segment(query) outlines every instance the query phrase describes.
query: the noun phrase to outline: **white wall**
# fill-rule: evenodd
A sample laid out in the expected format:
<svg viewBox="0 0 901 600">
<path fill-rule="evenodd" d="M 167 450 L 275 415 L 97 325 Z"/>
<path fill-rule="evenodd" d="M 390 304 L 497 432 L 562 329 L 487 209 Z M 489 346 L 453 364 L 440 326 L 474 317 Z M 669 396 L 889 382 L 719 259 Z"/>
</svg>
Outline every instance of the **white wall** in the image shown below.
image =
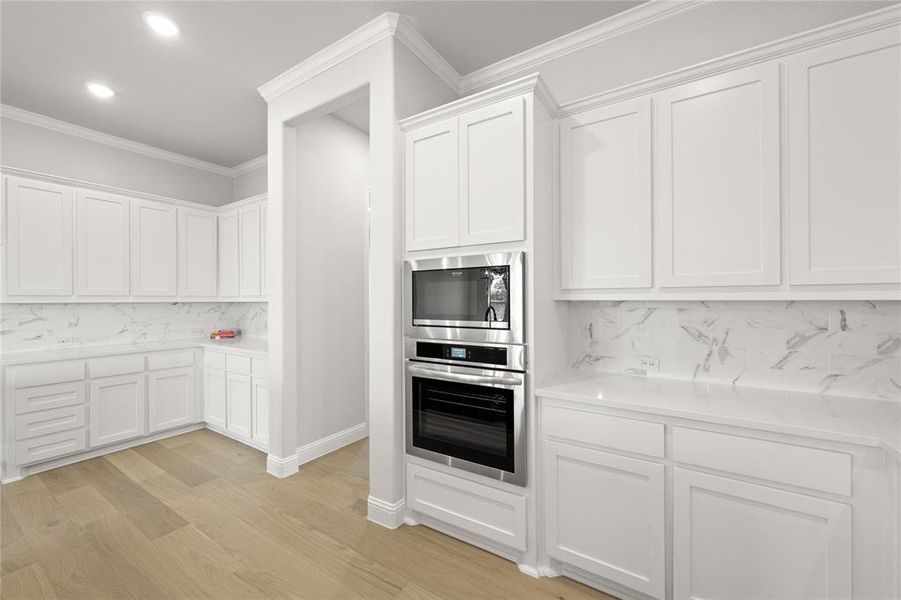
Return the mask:
<svg viewBox="0 0 901 600">
<path fill-rule="evenodd" d="M 89 182 L 108 185 L 216 206 L 231 202 L 234 194 L 232 177 L 198 169 L 118 148 L 3 117 L 0 121 L 0 164 Z"/>
<path fill-rule="evenodd" d="M 265 164 L 259 168 L 242 174 L 234 178 L 233 185 L 233 199 L 236 201 L 266 193 L 267 191 L 267 168 Z"/>
<path fill-rule="evenodd" d="M 297 203 L 298 267 L 297 280 L 299 402 L 298 409 L 298 442 L 300 447 L 364 422 L 366 417 L 365 326 L 367 228 L 364 191 L 368 184 L 369 136 L 331 116 L 324 116 L 296 127 L 296 193 L 294 199 L 285 199 Z"/>
</svg>

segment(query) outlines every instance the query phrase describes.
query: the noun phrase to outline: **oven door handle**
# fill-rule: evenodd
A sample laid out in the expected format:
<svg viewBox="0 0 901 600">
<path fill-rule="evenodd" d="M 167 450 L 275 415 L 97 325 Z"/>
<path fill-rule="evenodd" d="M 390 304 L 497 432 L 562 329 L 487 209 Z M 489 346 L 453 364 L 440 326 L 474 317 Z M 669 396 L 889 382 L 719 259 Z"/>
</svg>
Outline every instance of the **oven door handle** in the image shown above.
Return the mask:
<svg viewBox="0 0 901 600">
<path fill-rule="evenodd" d="M 448 372 L 442 369 L 438 369 L 422 366 L 407 365 L 407 369 L 409 373 L 446 381 L 479 384 L 497 384 L 513 386 L 522 385 L 523 381 L 522 378 L 513 375 L 499 376 L 485 376 Z"/>
</svg>

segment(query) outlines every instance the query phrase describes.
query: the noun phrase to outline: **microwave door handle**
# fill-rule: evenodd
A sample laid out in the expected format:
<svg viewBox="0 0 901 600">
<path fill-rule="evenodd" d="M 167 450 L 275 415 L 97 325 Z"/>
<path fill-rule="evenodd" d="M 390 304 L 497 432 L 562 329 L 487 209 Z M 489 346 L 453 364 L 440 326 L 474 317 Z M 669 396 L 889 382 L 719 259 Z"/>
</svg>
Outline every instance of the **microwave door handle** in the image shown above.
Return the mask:
<svg viewBox="0 0 901 600">
<path fill-rule="evenodd" d="M 407 369 L 409 373 L 426 377 L 448 381 L 479 384 L 497 384 L 514 386 L 523 384 L 521 377 L 511 376 L 486 376 L 447 372 L 447 371 L 420 366 L 409 365 Z"/>
</svg>

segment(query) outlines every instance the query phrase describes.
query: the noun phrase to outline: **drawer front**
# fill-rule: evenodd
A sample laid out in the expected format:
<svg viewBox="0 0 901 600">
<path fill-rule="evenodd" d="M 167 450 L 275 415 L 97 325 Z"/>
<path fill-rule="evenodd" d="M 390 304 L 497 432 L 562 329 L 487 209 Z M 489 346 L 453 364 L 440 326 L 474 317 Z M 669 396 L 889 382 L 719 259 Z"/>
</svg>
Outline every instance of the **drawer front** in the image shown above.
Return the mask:
<svg viewBox="0 0 901 600">
<path fill-rule="evenodd" d="M 194 350 L 182 350 L 180 351 L 175 351 L 150 354 L 148 357 L 148 371 L 160 370 L 173 368 L 190 366 L 194 364 Z"/>
<path fill-rule="evenodd" d="M 408 462 L 406 469 L 407 506 L 418 512 L 516 550 L 526 550 L 526 501 L 525 497 L 474 482 Z"/>
<path fill-rule="evenodd" d="M 545 404 L 542 413 L 542 426 L 545 437 L 549 437 L 661 458 L 664 457 L 664 425 L 635 419 L 611 416 L 580 409 Z"/>
<path fill-rule="evenodd" d="M 20 466 L 43 461 L 62 456 L 85 450 L 86 446 L 86 436 L 84 428 L 79 428 L 16 442 L 16 464 Z"/>
<path fill-rule="evenodd" d="M 20 414 L 85 403 L 85 382 L 70 382 L 58 384 L 32 387 L 15 391 L 16 401 L 16 413 Z"/>
<path fill-rule="evenodd" d="M 92 359 L 88 362 L 88 370 L 90 378 L 104 377 L 142 372 L 144 370 L 145 358 L 143 354 L 132 354 L 130 355 L 115 356 Z"/>
<path fill-rule="evenodd" d="M 226 370 L 230 372 L 245 374 L 251 374 L 251 360 L 249 357 L 233 355 L 226 355 Z"/>
<path fill-rule="evenodd" d="M 14 378 L 15 388 L 21 388 L 82 380 L 85 376 L 85 361 L 71 361 L 69 362 L 45 363 L 38 365 L 23 366 L 16 369 Z"/>
<path fill-rule="evenodd" d="M 85 424 L 85 405 L 74 405 L 59 408 L 29 413 L 16 417 L 16 440 L 25 440 L 54 433 L 77 428 L 83 428 Z"/>
<path fill-rule="evenodd" d="M 851 455 L 843 453 L 778 442 L 676 427 L 673 430 L 673 457 L 676 461 L 738 474 L 845 496 L 851 496 Z"/>
<path fill-rule="evenodd" d="M 226 355 L 222 353 L 205 350 L 204 353 L 204 366 L 219 369 L 226 369 Z"/>
<path fill-rule="evenodd" d="M 268 378 L 268 361 L 265 359 L 253 358 L 251 363 L 252 369 L 252 375 L 256 377 Z"/>
</svg>

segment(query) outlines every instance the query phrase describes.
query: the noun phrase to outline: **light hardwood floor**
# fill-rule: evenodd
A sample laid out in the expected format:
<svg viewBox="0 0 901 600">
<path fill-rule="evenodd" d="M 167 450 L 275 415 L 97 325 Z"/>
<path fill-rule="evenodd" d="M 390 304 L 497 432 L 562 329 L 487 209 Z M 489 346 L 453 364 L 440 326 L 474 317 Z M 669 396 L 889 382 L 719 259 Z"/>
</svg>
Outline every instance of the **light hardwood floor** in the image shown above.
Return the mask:
<svg viewBox="0 0 901 600">
<path fill-rule="evenodd" d="M 280 480 L 265 474 L 265 455 L 205 429 L 39 474 L 0 488 L 0 593 L 5 600 L 48 598 L 129 599 L 199 598 L 418 599 L 568 599 L 611 598 L 565 578 L 535 579 L 521 574 L 513 563 L 421 526 L 388 530 L 366 520 L 368 449 L 364 440 L 302 467 L 300 474 Z"/>
</svg>

